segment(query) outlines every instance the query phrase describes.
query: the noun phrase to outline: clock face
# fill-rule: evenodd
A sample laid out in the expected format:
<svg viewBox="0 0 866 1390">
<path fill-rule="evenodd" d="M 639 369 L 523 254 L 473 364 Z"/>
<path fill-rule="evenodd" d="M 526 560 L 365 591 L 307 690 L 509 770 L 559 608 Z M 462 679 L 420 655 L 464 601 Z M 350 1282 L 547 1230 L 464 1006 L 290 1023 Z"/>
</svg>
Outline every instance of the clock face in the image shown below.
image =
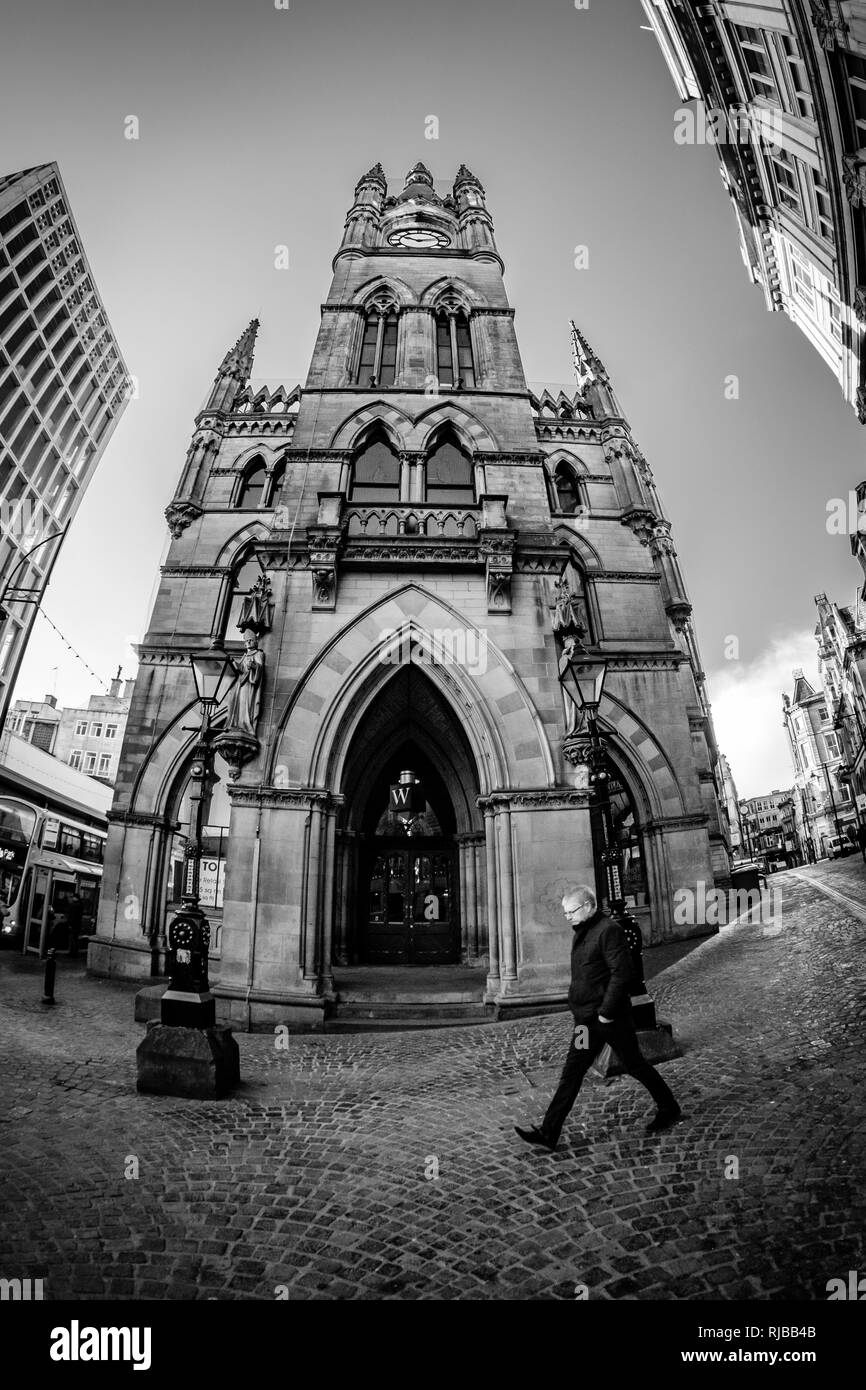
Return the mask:
<svg viewBox="0 0 866 1390">
<path fill-rule="evenodd" d="M 440 247 L 448 245 L 449 241 L 448 237 L 442 233 L 430 230 L 415 228 L 397 232 L 389 238 L 390 244 L 413 248 L 423 248 Z"/>
</svg>

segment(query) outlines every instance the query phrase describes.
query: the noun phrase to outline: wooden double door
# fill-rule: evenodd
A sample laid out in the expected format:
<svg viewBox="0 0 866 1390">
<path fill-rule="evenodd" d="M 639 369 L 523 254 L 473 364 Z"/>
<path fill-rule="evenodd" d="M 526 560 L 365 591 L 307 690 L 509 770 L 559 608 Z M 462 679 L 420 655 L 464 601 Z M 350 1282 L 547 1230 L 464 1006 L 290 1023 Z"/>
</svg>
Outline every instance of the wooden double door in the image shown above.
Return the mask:
<svg viewBox="0 0 866 1390">
<path fill-rule="evenodd" d="M 366 898 L 360 944 L 363 963 L 373 965 L 426 965 L 458 963 L 460 958 L 460 931 L 454 889 L 454 849 L 445 841 L 380 840 L 371 847 L 365 874 Z"/>
</svg>

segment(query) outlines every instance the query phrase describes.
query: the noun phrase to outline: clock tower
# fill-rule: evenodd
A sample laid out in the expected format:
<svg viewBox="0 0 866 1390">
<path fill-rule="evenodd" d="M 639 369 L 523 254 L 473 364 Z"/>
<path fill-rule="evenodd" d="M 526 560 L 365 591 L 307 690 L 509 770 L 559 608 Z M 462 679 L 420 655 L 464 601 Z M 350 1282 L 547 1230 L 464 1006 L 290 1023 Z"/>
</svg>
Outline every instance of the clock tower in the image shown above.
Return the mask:
<svg viewBox="0 0 866 1390">
<path fill-rule="evenodd" d="M 573 325 L 574 387 L 532 391 L 526 383 L 484 188 L 464 164 L 446 192 L 419 163 L 392 195 L 380 164 L 360 178 L 348 213 L 306 381 L 296 387 L 258 387 L 252 377 L 255 319 L 219 367 L 167 515 L 173 538 L 140 659 L 112 815 L 98 932 L 88 960 L 96 972 L 146 975 L 164 968 L 166 923 L 175 910 L 195 806 L 206 797 L 202 906 L 211 923 L 211 979 L 223 1018 L 242 1028 L 338 1026 L 355 1018 L 395 1009 L 381 967 L 452 967 L 461 974 L 424 976 L 424 999 L 442 997 L 443 1017 L 501 1016 L 564 1004 L 572 939 L 560 905 L 569 884 L 597 883 L 603 845 L 581 730 L 557 676 L 564 631 L 605 660 L 608 675 L 597 719 L 608 757 L 610 803 L 628 903 L 648 943 L 707 930 L 673 916 L 674 893 L 723 880 L 728 872 L 726 833 L 714 787 L 717 754 L 689 603 L 660 496 L 599 358 Z M 233 657 L 239 681 L 210 724 L 207 743 L 218 781 L 195 775 L 202 758 L 190 661 L 217 648 Z"/>
</svg>

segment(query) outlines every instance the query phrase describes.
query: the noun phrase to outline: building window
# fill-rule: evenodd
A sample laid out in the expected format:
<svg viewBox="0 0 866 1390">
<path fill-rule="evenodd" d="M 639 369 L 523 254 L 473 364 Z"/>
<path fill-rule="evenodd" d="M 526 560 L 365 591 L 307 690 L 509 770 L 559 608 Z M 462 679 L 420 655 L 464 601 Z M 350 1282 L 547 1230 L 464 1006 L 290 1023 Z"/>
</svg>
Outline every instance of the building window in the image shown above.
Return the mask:
<svg viewBox="0 0 866 1390">
<path fill-rule="evenodd" d="M 866 60 L 850 53 L 845 53 L 844 57 L 848 74 L 848 80 L 854 123 L 859 133 L 859 140 L 860 144 L 866 143 Z"/>
<path fill-rule="evenodd" d="M 88 725 L 86 720 L 80 720 L 76 722 L 75 731 L 76 736 L 82 737 L 87 735 Z"/>
<path fill-rule="evenodd" d="M 811 266 L 795 254 L 791 254 L 792 281 L 794 294 L 807 306 L 810 314 L 814 315 L 815 309 L 815 301 L 812 270 Z"/>
<path fill-rule="evenodd" d="M 109 754 L 101 754 L 99 758 L 98 772 L 100 776 L 106 776 L 109 772 L 111 759 Z"/>
<path fill-rule="evenodd" d="M 835 238 L 830 191 L 822 171 L 810 167 L 809 172 L 814 202 L 814 213 L 815 227 L 826 240 L 833 244 Z"/>
<path fill-rule="evenodd" d="M 573 514 L 579 510 L 581 503 L 578 480 L 572 467 L 564 462 L 560 462 L 555 469 L 554 482 L 557 510 L 567 514 Z"/>
<path fill-rule="evenodd" d="M 96 766 L 96 760 L 97 756 L 95 752 L 87 752 L 84 761 L 84 769 L 86 773 L 92 773 Z"/>
<path fill-rule="evenodd" d="M 739 42 L 747 72 L 752 95 L 762 97 L 772 104 L 782 107 L 781 97 L 768 50 L 761 30 L 750 26 L 734 25 L 733 29 Z"/>
<path fill-rule="evenodd" d="M 271 476 L 267 496 L 267 500 L 268 506 L 275 506 L 284 482 L 287 464 L 285 460 L 281 460 L 275 467 Z"/>
<path fill-rule="evenodd" d="M 394 307 L 373 307 L 367 313 L 355 383 L 361 386 L 385 387 L 393 385 L 395 380 L 398 327 L 398 319 Z"/>
<path fill-rule="evenodd" d="M 804 119 L 814 120 L 814 104 L 805 68 L 795 40 L 792 36 L 778 33 L 777 38 L 787 72 L 789 95 L 789 105 L 791 112 Z"/>
<path fill-rule="evenodd" d="M 69 764 L 73 769 L 80 770 L 82 762 L 82 750 L 76 749 L 71 752 L 69 759 Z"/>
<path fill-rule="evenodd" d="M 400 497 L 400 460 L 388 442 L 382 437 L 366 446 L 354 461 L 350 494 L 351 500 L 364 504 L 382 502 L 398 502 Z"/>
<path fill-rule="evenodd" d="M 105 739 L 112 739 L 116 738 L 118 726 L 113 724 L 107 724 L 105 728 Z"/>
<path fill-rule="evenodd" d="M 444 440 L 432 451 L 426 460 L 426 501 L 432 503 L 471 506 L 475 503 L 473 468 L 471 460 L 462 450 L 449 440 Z"/>
<path fill-rule="evenodd" d="M 440 385 L 451 386 L 457 389 L 472 389 L 475 385 L 475 373 L 469 325 L 464 313 L 440 311 L 436 316 L 436 376 Z"/>
<path fill-rule="evenodd" d="M 255 458 L 245 469 L 240 487 L 236 506 L 244 508 L 257 508 L 261 506 L 265 488 L 267 481 L 266 466 L 260 458 Z"/>
<path fill-rule="evenodd" d="M 779 146 L 770 151 L 770 162 L 774 172 L 778 197 L 782 204 L 804 221 L 803 207 L 797 171 L 797 161 L 783 147 Z"/>
<path fill-rule="evenodd" d="M 102 738 L 103 726 L 101 722 L 93 722 L 90 727 L 91 736 L 95 738 Z"/>
</svg>

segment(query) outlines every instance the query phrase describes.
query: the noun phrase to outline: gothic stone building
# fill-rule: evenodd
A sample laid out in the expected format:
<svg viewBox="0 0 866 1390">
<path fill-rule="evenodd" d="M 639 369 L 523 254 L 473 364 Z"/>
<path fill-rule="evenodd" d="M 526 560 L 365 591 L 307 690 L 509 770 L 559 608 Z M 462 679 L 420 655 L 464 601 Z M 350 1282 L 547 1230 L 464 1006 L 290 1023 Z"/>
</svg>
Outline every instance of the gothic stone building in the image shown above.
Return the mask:
<svg viewBox="0 0 866 1390">
<path fill-rule="evenodd" d="M 173 538 L 140 659 L 112 816 L 98 935 L 89 952 L 92 971 L 144 978 L 164 966 L 166 921 L 176 905 L 198 719 L 190 657 L 217 643 L 240 655 L 239 616 L 260 685 L 230 702 L 221 734 L 205 844 L 211 858 L 205 907 L 213 929 L 211 978 L 223 1017 L 240 1027 L 322 1026 L 369 966 L 463 965 L 481 1006 L 497 1017 L 564 1001 L 571 939 L 558 900 L 567 881 L 594 881 L 598 831 L 580 751 L 566 759 L 562 743 L 577 714 L 560 690 L 553 620 L 557 601 L 577 618 L 584 642 L 609 663 L 599 722 L 611 760 L 610 796 L 628 897 L 648 943 L 702 930 L 673 926 L 673 892 L 725 879 L 729 866 L 714 777 L 717 754 L 685 587 L 652 474 L 634 441 L 603 367 L 575 327 L 576 391 L 535 395 L 527 388 L 484 189 L 464 166 L 445 197 L 421 164 L 393 197 L 379 165 L 360 180 L 348 216 L 306 384 L 289 392 L 250 386 L 255 321 L 226 356 L 197 424 L 177 493 L 167 512 Z M 388 809 L 402 772 L 417 780 L 411 817 Z"/>
</svg>

